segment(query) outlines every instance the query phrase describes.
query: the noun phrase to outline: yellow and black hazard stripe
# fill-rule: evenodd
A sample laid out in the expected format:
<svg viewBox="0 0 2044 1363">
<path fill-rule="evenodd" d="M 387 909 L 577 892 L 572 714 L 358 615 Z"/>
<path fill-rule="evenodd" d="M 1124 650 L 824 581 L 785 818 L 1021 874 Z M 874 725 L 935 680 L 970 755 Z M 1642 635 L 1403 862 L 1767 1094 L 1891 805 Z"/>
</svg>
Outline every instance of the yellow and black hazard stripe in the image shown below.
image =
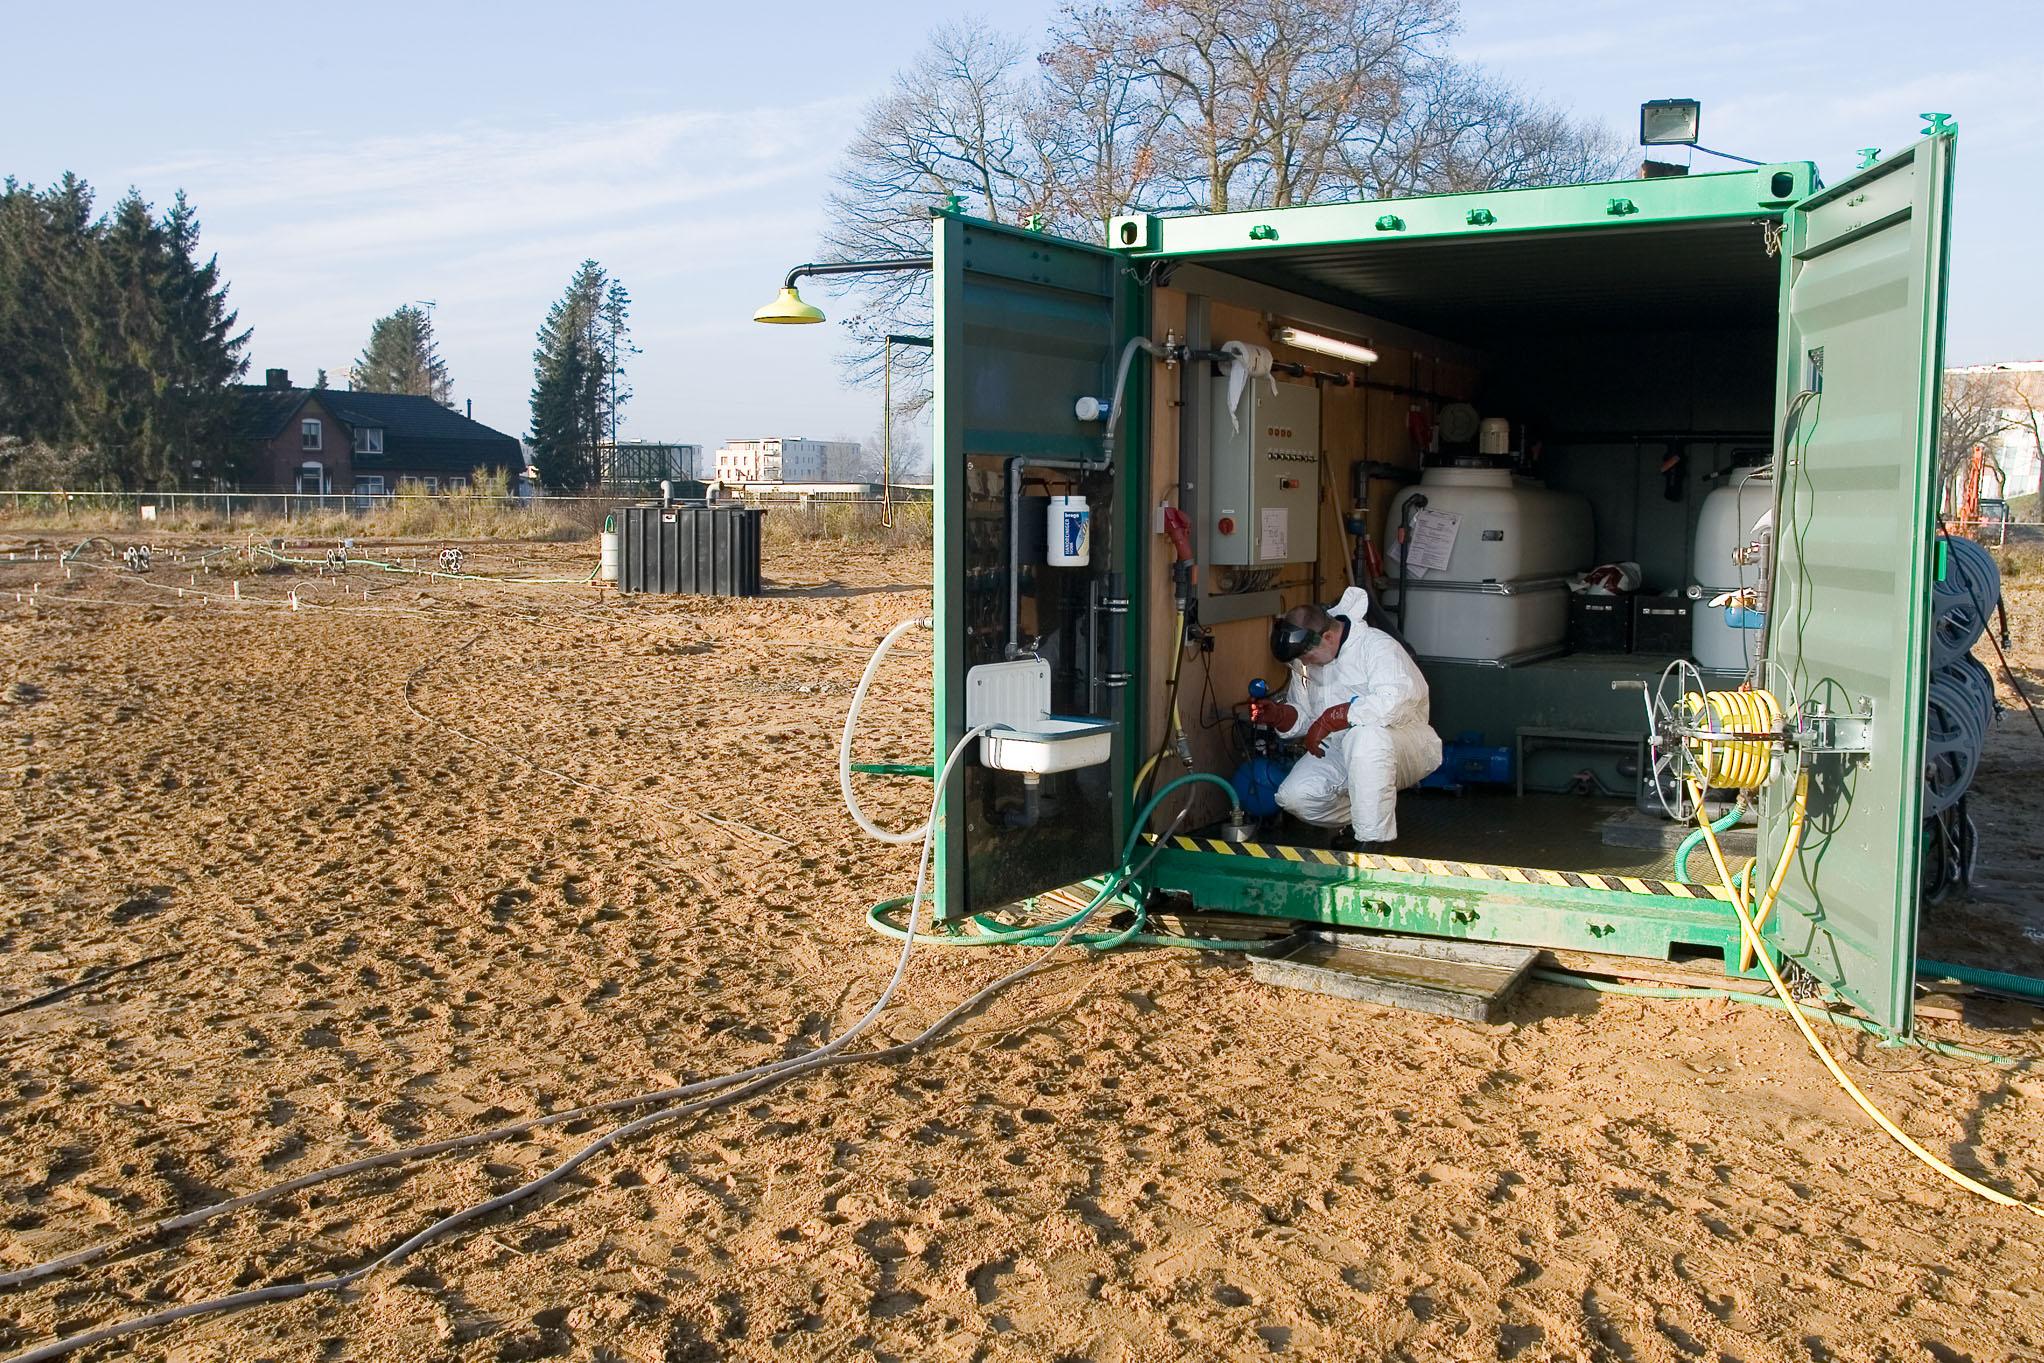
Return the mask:
<svg viewBox="0 0 2044 1363">
<path fill-rule="evenodd" d="M 1223 840 L 1176 836 L 1170 842 L 1175 848 L 1256 859 L 1541 886 L 1675 898 L 1724 900 L 1728 897 L 1722 887 L 1641 877 L 1516 867 L 1274 844 L 1232 843 Z"/>
</svg>

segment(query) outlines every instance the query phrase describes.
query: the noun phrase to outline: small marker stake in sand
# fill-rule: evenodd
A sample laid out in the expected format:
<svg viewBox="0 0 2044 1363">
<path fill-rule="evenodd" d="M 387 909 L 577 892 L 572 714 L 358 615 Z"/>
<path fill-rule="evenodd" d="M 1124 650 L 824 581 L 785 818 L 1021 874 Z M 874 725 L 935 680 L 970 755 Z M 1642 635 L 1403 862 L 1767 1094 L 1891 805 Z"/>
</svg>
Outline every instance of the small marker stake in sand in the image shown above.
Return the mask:
<svg viewBox="0 0 2044 1363">
<path fill-rule="evenodd" d="M 239 601 L 239 588 L 238 579 L 232 583 L 233 593 L 233 599 Z"/>
<path fill-rule="evenodd" d="M 289 593 L 290 607 L 293 611 L 299 610 L 299 603 L 294 589 Z"/>
</svg>

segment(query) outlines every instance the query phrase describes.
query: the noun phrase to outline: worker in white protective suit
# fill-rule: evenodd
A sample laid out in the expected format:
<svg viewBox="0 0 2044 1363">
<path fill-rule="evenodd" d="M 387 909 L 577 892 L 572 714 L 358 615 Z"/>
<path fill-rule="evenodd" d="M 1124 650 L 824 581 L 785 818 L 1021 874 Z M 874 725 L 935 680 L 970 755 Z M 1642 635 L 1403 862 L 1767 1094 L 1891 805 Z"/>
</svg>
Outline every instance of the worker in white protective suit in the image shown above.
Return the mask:
<svg viewBox="0 0 2044 1363">
<path fill-rule="evenodd" d="M 1331 612 L 1318 605 L 1298 607 L 1273 623 L 1272 652 L 1293 671 L 1285 701 L 1252 701 L 1252 720 L 1278 727 L 1285 740 L 1300 739 L 1306 751 L 1275 793 L 1278 805 L 1301 821 L 1324 827 L 1350 826 L 1358 846 L 1388 843 L 1397 837 L 1396 794 L 1439 768 L 1443 756 L 1441 740 L 1429 725 L 1429 686 L 1414 662 L 1397 640 L 1365 623 L 1370 598 L 1363 588 L 1349 587 Z"/>
</svg>

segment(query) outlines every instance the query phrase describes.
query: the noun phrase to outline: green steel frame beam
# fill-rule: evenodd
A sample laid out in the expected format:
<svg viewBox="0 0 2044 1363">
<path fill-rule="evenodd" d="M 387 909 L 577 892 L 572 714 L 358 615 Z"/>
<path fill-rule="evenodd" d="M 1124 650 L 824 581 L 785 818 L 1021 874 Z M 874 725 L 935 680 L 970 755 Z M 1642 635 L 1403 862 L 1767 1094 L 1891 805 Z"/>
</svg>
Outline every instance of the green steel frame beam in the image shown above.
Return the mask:
<svg viewBox="0 0 2044 1363">
<path fill-rule="evenodd" d="M 1237 212 L 1183 217 L 1148 215 L 1145 247 L 1121 248 L 1134 257 L 1183 257 L 1383 240 L 1597 228 L 1777 215 L 1810 193 L 1817 176 L 1813 162 L 1784 162 L 1728 173 Z"/>
<path fill-rule="evenodd" d="M 1677 945 L 1724 953 L 1728 974 L 1735 971 L 1740 929 L 1731 907 L 1720 900 L 1649 895 L 1352 868 L 1183 850 L 1173 845 L 1162 850 L 1145 877 L 1146 889 L 1188 894 L 1199 908 L 1410 934 L 1518 944 L 1668 960 Z"/>
</svg>

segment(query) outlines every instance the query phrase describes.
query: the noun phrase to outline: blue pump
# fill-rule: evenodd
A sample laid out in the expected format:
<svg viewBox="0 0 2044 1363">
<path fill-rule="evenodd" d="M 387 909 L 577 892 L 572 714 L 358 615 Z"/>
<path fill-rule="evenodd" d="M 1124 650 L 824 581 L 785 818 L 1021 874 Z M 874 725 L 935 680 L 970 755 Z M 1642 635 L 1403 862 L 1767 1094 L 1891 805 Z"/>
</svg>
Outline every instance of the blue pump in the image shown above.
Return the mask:
<svg viewBox="0 0 2044 1363">
<path fill-rule="evenodd" d="M 1237 768 L 1231 781 L 1243 810 L 1251 816 L 1262 818 L 1274 817 L 1278 811 L 1276 793 L 1287 773 L 1283 763 L 1271 756 L 1255 756 Z"/>
</svg>

